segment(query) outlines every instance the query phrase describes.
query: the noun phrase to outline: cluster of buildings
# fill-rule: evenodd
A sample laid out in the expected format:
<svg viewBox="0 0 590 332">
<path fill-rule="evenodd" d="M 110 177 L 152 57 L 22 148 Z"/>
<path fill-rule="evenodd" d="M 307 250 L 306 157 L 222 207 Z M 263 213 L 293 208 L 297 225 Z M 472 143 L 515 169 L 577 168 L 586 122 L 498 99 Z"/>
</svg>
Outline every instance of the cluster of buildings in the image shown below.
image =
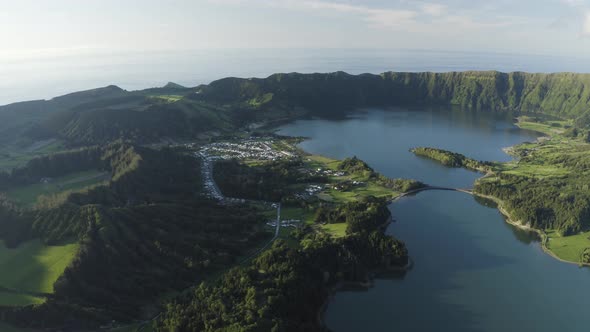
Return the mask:
<svg viewBox="0 0 590 332">
<path fill-rule="evenodd" d="M 325 185 L 314 184 L 310 184 L 303 192 L 297 193 L 294 196 L 295 198 L 303 200 L 307 200 L 311 198 L 311 197 L 324 190 L 325 189 Z"/>
<path fill-rule="evenodd" d="M 344 181 L 333 185 L 332 188 L 332 189 L 340 191 L 344 191 L 349 190 L 354 187 L 357 187 L 365 185 L 365 182 L 359 181 Z"/>
<path fill-rule="evenodd" d="M 322 191 L 324 188 L 324 186 L 323 185 L 315 184 L 310 184 L 305 190 L 306 193 L 310 195 L 313 195 L 317 193 Z"/>
<path fill-rule="evenodd" d="M 213 161 L 215 158 L 209 156 L 202 152 L 196 154 L 199 155 L 202 163 L 201 167 L 202 177 L 204 184 L 204 188 L 207 196 L 218 201 L 224 201 L 225 199 L 221 191 L 215 182 L 213 178 Z"/>
<path fill-rule="evenodd" d="M 289 219 L 287 220 L 283 220 L 279 223 L 281 223 L 281 227 L 291 227 L 295 228 L 299 226 L 301 224 L 301 220 L 293 219 Z M 267 221 L 267 225 L 271 227 L 277 227 L 276 220 L 272 220 L 268 222 Z"/>
<path fill-rule="evenodd" d="M 287 151 L 277 150 L 272 147 L 274 141 L 270 140 L 246 140 L 239 142 L 222 142 L 212 143 L 202 148 L 200 151 L 205 154 L 209 155 L 216 156 L 222 159 L 244 159 L 267 160 L 272 160 L 287 159 L 295 157 L 295 154 Z"/>
<path fill-rule="evenodd" d="M 307 169 L 308 174 L 316 176 L 317 175 L 326 176 L 330 176 L 341 177 L 346 175 L 346 172 L 342 171 L 337 171 L 329 169 L 318 168 L 316 169 Z"/>
<path fill-rule="evenodd" d="M 213 175 L 213 161 L 220 158 L 214 156 L 212 157 L 201 151 L 196 153 L 197 156 L 199 156 L 202 163 L 201 169 L 204 189 L 207 196 L 220 202 L 226 204 L 242 204 L 246 203 L 246 199 L 237 198 L 233 198 L 224 196 L 220 189 L 214 180 Z"/>
</svg>

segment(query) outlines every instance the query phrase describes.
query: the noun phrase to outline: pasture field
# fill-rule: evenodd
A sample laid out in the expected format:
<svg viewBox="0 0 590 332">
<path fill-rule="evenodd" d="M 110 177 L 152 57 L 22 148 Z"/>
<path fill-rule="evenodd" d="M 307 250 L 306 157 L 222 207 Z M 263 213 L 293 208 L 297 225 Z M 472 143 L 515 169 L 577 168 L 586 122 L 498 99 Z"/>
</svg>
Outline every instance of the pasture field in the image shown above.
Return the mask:
<svg viewBox="0 0 590 332">
<path fill-rule="evenodd" d="M 63 142 L 59 140 L 45 140 L 47 141 L 33 142 L 29 142 L 26 144 L 21 144 L 24 146 L 6 146 L 0 147 L 0 171 L 8 171 L 17 167 L 23 166 L 30 160 L 36 157 L 61 151 L 65 149 Z"/>
<path fill-rule="evenodd" d="M 33 205 L 41 195 L 49 195 L 71 190 L 77 190 L 106 181 L 109 177 L 108 173 L 96 170 L 87 171 L 74 173 L 61 177 L 52 179 L 49 183 L 37 183 L 12 189 L 6 192 L 6 195 L 12 200 L 20 204 L 27 206 Z"/>
<path fill-rule="evenodd" d="M 330 224 L 322 225 L 322 228 L 328 232 L 331 235 L 336 238 L 344 237 L 346 234 L 347 223 L 338 223 L 334 224 Z"/>
<path fill-rule="evenodd" d="M 21 244 L 18 248 L 8 248 L 0 241 L 0 286 L 0 304 L 7 305 L 23 305 L 43 302 L 42 294 L 53 294 L 53 285 L 75 256 L 78 249 L 78 244 L 66 244 L 58 246 L 46 246 L 39 240 L 32 240 Z"/>
<path fill-rule="evenodd" d="M 581 257 L 583 250 L 590 247 L 590 232 L 583 232 L 575 235 L 563 236 L 554 231 L 547 231 L 546 234 L 548 239 L 546 243 L 546 247 L 557 256 L 562 259 L 573 262 L 581 262 Z"/>
</svg>

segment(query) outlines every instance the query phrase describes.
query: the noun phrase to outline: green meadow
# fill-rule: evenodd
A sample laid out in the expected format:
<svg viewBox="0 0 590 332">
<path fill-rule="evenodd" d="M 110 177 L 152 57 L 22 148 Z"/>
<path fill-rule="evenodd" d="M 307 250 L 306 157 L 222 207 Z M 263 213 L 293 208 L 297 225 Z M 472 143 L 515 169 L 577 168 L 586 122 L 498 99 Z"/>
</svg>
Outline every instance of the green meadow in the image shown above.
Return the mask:
<svg viewBox="0 0 590 332">
<path fill-rule="evenodd" d="M 336 238 L 344 237 L 346 234 L 347 223 L 338 223 L 334 224 L 330 224 L 322 225 L 322 227 L 325 231 L 331 235 Z"/>
<path fill-rule="evenodd" d="M 184 97 L 181 95 L 153 95 L 148 97 L 156 100 L 160 100 L 166 103 L 173 103 L 178 101 L 182 99 Z"/>
<path fill-rule="evenodd" d="M 59 140 L 46 140 L 48 141 L 36 142 L 29 142 L 18 145 L 4 146 L 0 147 L 0 171 L 8 171 L 17 167 L 23 166 L 30 160 L 40 156 L 58 152 L 64 150 L 64 143 Z"/>
<path fill-rule="evenodd" d="M 78 244 L 66 244 L 58 246 L 46 246 L 37 239 L 23 243 L 18 248 L 8 248 L 0 241 L 0 283 L 0 305 L 22 305 L 40 303 L 44 301 L 41 295 L 53 293 L 53 285 L 75 256 L 78 249 Z"/>
<path fill-rule="evenodd" d="M 478 180 L 481 184 L 494 183 L 504 186 L 519 186 L 519 181 L 528 181 L 528 187 L 537 183 L 544 183 L 544 187 L 540 187 L 533 198 L 539 201 L 542 194 L 546 197 L 542 205 L 533 199 L 533 206 L 547 208 L 553 198 L 575 194 L 579 196 L 587 192 L 588 184 L 586 179 L 590 172 L 586 166 L 590 153 L 590 146 L 583 137 L 564 135 L 564 128 L 570 127 L 572 123 L 565 121 L 547 121 L 541 122 L 525 121 L 521 120 L 516 124 L 522 128 L 536 131 L 549 135 L 533 143 L 524 143 L 511 148 L 511 153 L 518 157 L 515 161 L 494 164 L 493 171 L 498 174 L 487 176 Z M 584 250 L 590 247 L 590 231 L 581 232 L 573 235 L 563 236 L 563 231 L 556 229 L 544 229 L 541 224 L 538 228 L 543 229 L 547 237 L 545 247 L 561 259 L 576 263 L 581 263 Z M 559 190 L 552 194 L 546 194 L 545 190 L 559 186 Z M 501 178 L 501 174 L 516 176 L 516 178 Z M 568 213 L 567 208 L 555 213 Z M 527 202 L 520 202 L 521 206 Z"/>
<path fill-rule="evenodd" d="M 37 183 L 25 186 L 18 187 L 7 191 L 6 194 L 11 200 L 23 205 L 30 206 L 34 204 L 41 195 L 49 195 L 71 190 L 77 190 L 106 181 L 109 176 L 107 173 L 94 170 L 89 171 L 79 172 L 56 178 L 53 178 L 49 183 Z"/>
<path fill-rule="evenodd" d="M 390 199 L 398 195 L 399 193 L 380 185 L 373 180 L 365 176 L 357 175 L 346 175 L 348 176 L 336 177 L 330 177 L 330 186 L 346 181 L 358 181 L 364 183 L 345 191 L 333 189 L 334 188 L 327 189 L 323 192 L 318 194 L 318 197 L 323 200 L 336 203 L 345 203 L 355 201 L 363 197 L 371 196 Z M 307 166 L 313 169 L 317 169 L 319 168 L 337 171 L 342 161 L 332 159 L 318 155 L 306 156 L 307 160 Z"/>
<path fill-rule="evenodd" d="M 583 250 L 590 247 L 590 232 L 583 232 L 575 235 L 567 236 L 563 236 L 555 231 L 546 231 L 547 238 L 546 247 L 558 257 L 571 262 L 581 262 L 581 257 Z"/>
</svg>

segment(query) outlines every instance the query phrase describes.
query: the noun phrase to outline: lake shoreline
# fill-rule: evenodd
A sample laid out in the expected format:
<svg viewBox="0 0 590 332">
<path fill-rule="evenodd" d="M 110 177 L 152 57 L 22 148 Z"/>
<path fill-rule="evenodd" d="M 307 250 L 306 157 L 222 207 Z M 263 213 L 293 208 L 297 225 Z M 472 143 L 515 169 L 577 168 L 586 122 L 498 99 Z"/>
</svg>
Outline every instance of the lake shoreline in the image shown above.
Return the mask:
<svg viewBox="0 0 590 332">
<path fill-rule="evenodd" d="M 580 265 L 572 255 L 571 259 L 575 261 L 570 261 L 560 258 L 548 247 L 555 242 L 547 242 L 546 236 L 553 238 L 552 233 L 544 234 L 542 230 L 534 229 L 528 225 L 522 224 L 513 216 L 504 202 L 495 197 L 492 197 L 474 192 L 470 191 L 480 179 L 490 176 L 495 173 L 488 169 L 469 169 L 469 171 L 474 171 L 480 174 L 476 174 L 469 172 L 464 172 L 461 170 L 444 170 L 437 173 L 437 169 L 425 174 L 423 178 L 420 172 L 403 172 L 407 171 L 401 167 L 388 166 L 389 158 L 382 158 L 378 155 L 370 153 L 362 153 L 360 158 L 369 158 L 368 163 L 376 163 L 376 168 L 380 173 L 385 172 L 386 176 L 394 178 L 400 177 L 425 181 L 425 183 L 440 184 L 440 187 L 422 188 L 414 192 L 406 192 L 402 193 L 396 192 L 389 195 L 388 200 L 389 205 L 401 201 L 402 197 L 418 195 L 419 191 L 436 190 L 434 189 L 443 190 L 468 191 L 469 194 L 476 198 L 489 199 L 497 204 L 493 206 L 482 201 L 474 199 L 470 199 L 466 197 L 454 197 L 476 211 L 480 211 L 475 207 L 471 207 L 471 204 L 466 204 L 470 201 L 481 204 L 474 204 L 489 207 L 494 207 L 505 217 L 504 221 L 511 226 L 513 232 L 517 232 L 516 228 L 531 232 L 523 235 L 522 233 L 523 238 L 516 238 L 522 234 L 515 235 L 510 232 L 506 233 L 507 228 L 497 222 L 498 213 L 488 209 L 488 213 L 480 213 L 494 223 L 487 223 L 485 229 L 492 228 L 496 229 L 500 227 L 498 234 L 492 234 L 484 239 L 486 246 L 489 241 L 494 239 L 494 236 L 503 237 L 510 235 L 510 239 L 502 238 L 502 240 L 517 242 L 519 240 L 528 244 L 528 249 L 524 250 L 524 254 L 520 254 L 514 253 L 516 262 L 521 258 L 528 258 L 527 262 L 531 262 L 530 265 L 536 268 L 537 265 L 550 264 L 556 264 L 557 267 L 562 266 L 561 268 L 555 269 L 558 271 L 565 270 L 574 272 L 582 269 L 572 269 L 568 264 L 573 264 Z M 394 289 L 397 287 L 417 287 L 409 282 L 407 286 L 391 285 L 381 280 L 387 280 L 387 276 L 383 276 L 378 274 L 371 274 L 372 277 L 368 280 L 364 280 L 360 282 L 353 283 L 349 282 L 342 282 L 336 283 L 330 287 L 326 288 L 326 297 L 319 308 L 317 315 L 320 325 L 326 327 L 332 327 L 338 330 L 337 326 L 345 330 L 353 330 L 353 325 L 342 324 L 342 321 L 346 322 L 350 321 L 355 323 L 358 322 L 354 319 L 345 318 L 341 319 L 339 315 L 342 309 L 341 303 L 345 303 L 347 308 L 351 305 L 356 306 L 350 299 L 370 297 L 376 297 L 379 301 L 383 301 L 397 303 L 396 300 L 383 299 L 381 295 L 374 295 L 381 292 L 381 287 L 388 289 Z M 323 126 L 323 122 L 314 126 L 304 127 L 308 124 L 304 122 L 300 125 L 281 132 L 281 134 L 292 136 L 298 136 L 305 137 L 305 141 L 318 140 L 320 144 L 311 144 L 299 147 L 306 151 L 311 151 L 310 153 L 322 155 L 327 154 L 334 158 L 341 158 L 346 155 L 357 153 L 365 146 L 362 144 L 353 144 L 339 150 L 337 146 L 328 142 L 333 137 L 338 137 L 334 134 L 342 134 L 349 124 L 348 121 L 345 125 L 334 124 L 330 121 L 327 126 Z M 495 149 L 482 157 L 477 154 L 477 146 L 481 146 L 489 141 L 481 139 L 478 142 L 475 138 L 472 145 L 463 153 L 476 152 L 475 155 L 482 160 L 501 160 L 504 162 L 510 162 L 515 157 L 508 157 L 505 153 L 511 154 L 509 148 L 501 148 L 516 146 L 524 142 L 542 141 L 547 136 L 537 136 L 530 130 L 525 130 L 526 135 L 521 135 L 525 138 L 520 142 L 513 139 L 506 139 L 505 144 L 498 144 L 492 145 Z M 393 161 L 398 163 L 405 162 L 411 166 L 415 166 L 410 158 L 402 154 L 412 147 L 405 148 L 405 145 L 413 143 L 417 145 L 420 144 L 424 146 L 428 146 L 429 142 L 419 140 L 415 141 L 412 137 L 410 132 L 410 135 L 402 135 L 408 143 L 399 145 L 405 149 L 398 151 L 391 149 L 393 151 L 401 155 Z M 424 266 L 428 263 L 421 259 L 419 263 L 417 258 L 422 258 L 420 250 L 414 253 L 410 252 L 409 259 L 418 262 L 420 268 L 416 268 L 412 270 L 413 276 L 422 276 L 424 273 Z M 508 273 L 513 273 L 511 265 L 505 262 L 509 262 L 508 258 L 503 259 L 504 255 L 510 255 L 504 248 L 498 256 L 498 262 L 493 262 L 488 264 L 493 264 L 497 263 L 499 265 L 498 269 L 504 269 L 509 270 Z M 372 117 L 370 115 L 367 121 L 371 126 L 375 122 L 382 121 L 385 117 L 378 113 Z M 414 206 L 427 206 L 426 200 L 431 202 L 432 198 L 424 199 L 421 204 L 412 202 L 421 200 L 417 197 L 414 197 L 408 205 Z M 395 234 L 401 241 L 408 240 L 409 243 L 413 233 L 407 229 L 402 227 L 401 230 L 409 232 L 410 238 L 406 238 L 401 234 Z M 365 130 L 366 131 L 359 130 L 359 133 L 363 133 L 365 138 L 369 138 L 373 141 L 374 137 L 369 134 L 372 132 Z M 560 262 L 567 263 L 565 266 L 550 259 L 542 258 L 544 253 L 549 255 Z M 539 244 L 544 252 L 541 256 L 535 242 L 539 241 L 539 237 L 541 240 Z M 448 147 L 439 143 L 441 149 L 445 148 L 452 151 L 453 147 Z M 447 203 L 454 200 L 453 198 L 441 199 L 442 201 Z M 398 117 L 385 118 L 392 121 L 399 121 Z M 364 303 L 360 308 L 372 308 L 368 304 Z M 509 248 L 518 249 L 520 245 L 510 245 Z M 472 210 L 466 210 L 460 212 L 466 216 L 470 215 L 466 212 Z M 460 174 L 461 178 L 457 177 L 460 181 L 453 178 L 456 174 Z M 351 119 L 350 123 L 357 124 L 359 121 Z M 459 212 L 455 211 L 455 213 L 448 216 L 458 216 Z M 389 206 L 396 210 L 400 208 L 399 206 Z M 343 141 L 352 143 L 353 139 L 348 139 Z M 528 289 L 526 283 L 520 288 Z M 415 176 L 408 176 L 407 173 L 414 173 Z M 388 149 L 382 153 L 391 153 Z M 471 175 L 463 175 L 463 173 L 471 173 Z M 461 248 L 453 248 L 460 252 Z M 420 117 L 417 117 L 417 120 L 424 120 Z M 426 169 L 435 168 L 433 165 Z M 406 278 L 411 279 L 408 273 Z M 367 126 L 369 130 L 374 127 Z M 471 231 L 472 226 L 469 226 L 469 231 Z M 443 121 L 442 129 L 445 129 Z M 391 138 L 390 136 L 385 135 L 386 138 Z M 400 279 L 399 284 L 404 283 Z M 501 300 L 503 295 L 499 294 Z M 512 129 L 501 129 L 503 130 L 513 130 Z M 464 152 L 465 149 L 458 149 Z M 460 221 L 466 218 L 459 218 Z M 480 273 L 476 269 L 475 273 Z M 443 289 L 447 292 L 447 287 Z M 344 292 L 341 294 L 336 294 L 339 292 Z M 347 313 L 347 309 L 342 312 Z M 362 121 L 360 125 L 365 124 Z M 383 128 L 389 128 L 387 125 Z M 531 258 L 537 257 L 537 260 Z M 404 120 L 405 116 L 400 119 Z M 454 196 L 452 195 L 443 195 L 446 196 Z M 452 253 L 457 254 L 454 250 Z M 509 121 L 507 119 L 507 127 Z M 538 237 L 534 234 L 532 232 L 536 233 Z M 362 324 L 361 320 L 358 324 Z M 469 256 L 469 259 L 474 258 Z M 523 266 L 528 266 L 528 263 Z M 492 227 L 493 224 L 497 226 Z M 361 129 L 365 129 L 363 126 Z M 425 213 L 424 215 L 430 215 Z M 461 233 L 457 233 L 459 236 Z M 535 262 L 539 261 L 543 263 Z M 475 267 L 479 268 L 479 265 Z M 429 278 L 427 275 L 425 278 Z M 511 296 L 509 293 L 507 296 Z M 376 324 L 382 322 L 376 322 Z M 557 271 L 555 274 L 558 275 Z"/>
<path fill-rule="evenodd" d="M 475 192 L 474 191 L 473 195 L 493 201 L 497 205 L 497 209 L 504 217 L 505 222 L 510 225 L 525 231 L 534 232 L 541 238 L 540 246 L 544 253 L 559 261 L 564 263 L 571 264 L 579 266 L 590 266 L 590 264 L 586 263 L 571 261 L 562 258 L 558 256 L 546 245 L 549 239 L 546 234 L 543 230 L 538 229 L 525 225 L 518 221 L 514 219 L 508 211 L 504 207 L 504 201 L 494 196 L 486 195 Z"/>
<path fill-rule="evenodd" d="M 414 262 L 410 256 L 408 256 L 408 263 L 404 266 L 394 266 L 373 271 L 368 274 L 368 280 L 364 281 L 342 281 L 337 283 L 329 289 L 328 295 L 318 311 L 318 323 L 324 328 L 328 328 L 324 318 L 328 307 L 337 292 L 349 290 L 367 290 L 373 287 L 375 283 L 374 282 L 379 273 L 387 272 L 404 273 L 412 269 L 414 264 Z M 390 221 L 385 224 L 386 227 L 392 222 Z"/>
</svg>

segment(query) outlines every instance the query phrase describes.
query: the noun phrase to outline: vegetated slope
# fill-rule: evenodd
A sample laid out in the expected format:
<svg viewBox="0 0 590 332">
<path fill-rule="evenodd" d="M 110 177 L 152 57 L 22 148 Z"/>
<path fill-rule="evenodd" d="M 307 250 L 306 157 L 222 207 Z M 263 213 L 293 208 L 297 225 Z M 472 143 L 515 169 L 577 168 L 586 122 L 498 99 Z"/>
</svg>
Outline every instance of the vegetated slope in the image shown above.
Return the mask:
<svg viewBox="0 0 590 332">
<path fill-rule="evenodd" d="M 412 150 L 415 154 L 436 160 L 447 166 L 454 167 L 462 167 L 487 172 L 486 176 L 476 181 L 474 191 L 478 194 L 494 197 L 502 201 L 502 208 L 509 213 L 514 222 L 543 231 L 554 231 L 562 235 L 573 235 L 590 229 L 590 193 L 589 189 L 590 175 L 590 146 L 583 135 L 572 137 L 557 135 L 550 139 L 535 143 L 525 143 L 517 146 L 512 150 L 518 160 L 506 163 L 493 163 L 476 161 L 458 153 L 432 148 L 417 148 Z"/>
<path fill-rule="evenodd" d="M 31 134 L 30 130 L 47 119 L 54 113 L 61 110 L 67 110 L 78 105 L 121 97 L 125 95 L 127 92 L 115 86 L 109 86 L 107 87 L 78 92 L 54 98 L 50 100 L 40 100 L 16 103 L 3 106 L 0 106 L 0 143 L 3 143 L 26 133 Z M 35 133 L 39 135 L 42 133 Z"/>
<path fill-rule="evenodd" d="M 491 170 L 491 163 L 487 162 L 478 161 L 467 157 L 461 154 L 445 150 L 435 148 L 423 147 L 418 147 L 410 150 L 415 155 L 435 160 L 448 167 L 462 167 L 467 168 L 473 170 L 484 172 Z"/>
<path fill-rule="evenodd" d="M 108 185 L 97 186 L 86 190 L 49 196 L 34 210 L 19 210 L 6 201 L 0 209 L 0 238 L 11 241 L 12 248 L 31 238 L 40 238 L 46 245 L 75 240 L 81 245 L 74 260 L 54 285 L 54 294 L 45 304 L 16 308 L 1 308 L 4 319 L 21 326 L 81 329 L 112 320 L 127 321 L 140 318 L 143 306 L 166 292 L 182 289 L 233 263 L 267 236 L 260 226 L 260 219 L 253 209 L 237 207 L 222 207 L 200 197 L 199 160 L 169 149 L 159 151 L 137 147 L 124 143 L 115 143 L 102 148 L 90 148 L 100 151 L 100 163 L 112 172 L 112 179 Z M 81 154 L 95 156 L 82 151 L 77 155 L 73 152 L 70 157 L 75 161 Z M 50 163 L 50 158 L 31 164 Z M 31 173 L 33 169 L 16 173 Z"/>
<path fill-rule="evenodd" d="M 586 137 L 566 137 L 557 135 L 549 139 L 534 144 L 526 143 L 515 147 L 513 153 L 519 158 L 517 162 L 503 164 L 497 167 L 493 175 L 483 178 L 476 182 L 475 190 L 479 193 L 496 197 L 503 201 L 503 206 L 511 215 L 514 221 L 540 230 L 555 231 L 562 235 L 572 235 L 590 229 L 590 193 L 589 189 L 590 177 L 590 145 L 586 141 Z"/>
<path fill-rule="evenodd" d="M 406 73 L 388 72 L 380 75 L 364 74 L 355 76 L 340 72 L 325 74 L 276 74 L 264 79 L 250 79 L 226 78 L 198 88 L 198 93 L 191 98 L 220 103 L 238 103 L 244 106 L 269 107 L 301 107 L 313 110 L 316 113 L 333 113 L 360 107 L 429 104 L 449 104 L 471 109 L 545 113 L 557 116 L 577 119 L 580 126 L 584 126 L 590 123 L 590 74 L 559 73 L 555 74 L 534 74 L 518 72 L 508 73 L 490 72 Z"/>
<path fill-rule="evenodd" d="M 156 142 L 164 138 L 173 138 L 177 139 L 193 137 L 202 132 L 218 130 L 227 128 L 233 120 L 225 115 L 226 111 L 220 107 L 214 108 L 184 99 L 185 94 L 190 93 L 191 89 L 169 86 L 162 88 L 157 88 L 133 92 L 126 92 L 126 96 L 100 100 L 77 105 L 73 107 L 57 111 L 44 121 L 34 128 L 35 132 L 52 137 L 60 137 L 70 144 L 77 145 L 95 144 L 113 141 L 121 138 L 138 142 Z"/>
<path fill-rule="evenodd" d="M 305 110 L 317 115 L 330 115 L 361 107 L 431 104 L 456 105 L 469 109 L 508 111 L 527 113 L 539 112 L 576 120 L 579 128 L 590 124 L 590 75 L 566 73 L 550 74 L 506 73 L 490 72 L 404 73 L 389 72 L 378 75 L 367 74 L 351 75 L 341 72 L 325 74 L 276 74 L 264 79 L 227 78 L 194 88 L 185 88 L 172 83 L 160 88 L 129 92 L 113 86 L 71 94 L 46 101 L 37 101 L 7 105 L 0 108 L 0 143 L 24 133 L 33 139 L 59 137 L 74 145 L 94 144 L 111 141 L 119 138 L 132 139 L 139 142 L 152 142 L 164 138 L 190 138 L 204 132 L 229 130 L 252 122 L 294 117 Z"/>
<path fill-rule="evenodd" d="M 324 328 L 319 320 L 320 309 L 327 299 L 333 286 L 341 282 L 367 282 L 371 270 L 404 266 L 409 259 L 405 245 L 382 231 L 381 226 L 385 224 L 390 216 L 386 201 L 373 198 L 368 199 L 334 207 L 334 214 L 346 215 L 347 233 L 345 237 L 335 239 L 324 233 L 315 231 L 309 227 L 299 231 L 299 248 L 290 248 L 283 241 L 279 241 L 253 261 L 250 266 L 233 269 L 212 285 L 203 284 L 167 307 L 165 312 L 155 322 L 155 331 L 320 331 Z M 318 223 L 327 223 L 323 215 L 317 218 Z"/>
<path fill-rule="evenodd" d="M 241 115 L 231 115 L 231 110 L 216 106 L 200 103 L 183 98 L 195 90 L 170 83 L 163 87 L 130 92 L 113 86 L 75 93 L 47 100 L 19 103 L 0 107 L 0 146 L 19 143 L 23 148 L 34 141 L 55 138 L 63 139 L 70 146 L 101 144 L 119 139 L 125 139 L 137 142 L 157 142 L 165 138 L 179 139 L 184 138 L 192 138 L 204 132 L 231 129 L 235 123 L 241 121 Z"/>
</svg>

